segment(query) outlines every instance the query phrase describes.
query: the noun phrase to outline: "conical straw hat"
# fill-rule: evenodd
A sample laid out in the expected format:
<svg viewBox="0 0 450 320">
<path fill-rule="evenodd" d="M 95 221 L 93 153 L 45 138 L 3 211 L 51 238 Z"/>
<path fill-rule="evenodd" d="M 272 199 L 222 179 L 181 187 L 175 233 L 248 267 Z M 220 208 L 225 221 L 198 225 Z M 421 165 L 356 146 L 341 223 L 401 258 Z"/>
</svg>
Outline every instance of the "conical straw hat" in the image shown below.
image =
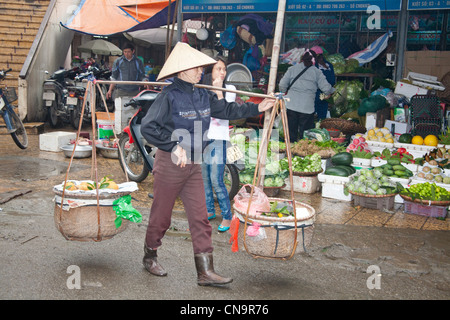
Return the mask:
<svg viewBox="0 0 450 320">
<path fill-rule="evenodd" d="M 173 49 L 163 66 L 158 76 L 157 81 L 173 76 L 182 71 L 197 67 L 210 65 L 216 63 L 217 61 L 205 54 L 191 47 L 188 43 L 178 42 Z"/>
</svg>

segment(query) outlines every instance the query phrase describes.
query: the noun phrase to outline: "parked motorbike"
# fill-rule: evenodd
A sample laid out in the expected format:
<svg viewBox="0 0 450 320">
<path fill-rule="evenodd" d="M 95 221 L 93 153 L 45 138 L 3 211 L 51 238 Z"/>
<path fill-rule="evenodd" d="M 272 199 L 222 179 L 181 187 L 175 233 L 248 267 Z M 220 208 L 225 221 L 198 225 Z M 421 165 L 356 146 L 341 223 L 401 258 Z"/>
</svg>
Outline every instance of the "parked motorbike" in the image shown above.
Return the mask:
<svg viewBox="0 0 450 320">
<path fill-rule="evenodd" d="M 43 99 L 46 107 L 48 108 L 47 112 L 49 121 L 51 126 L 55 128 L 61 126 L 63 122 L 69 122 L 69 116 L 66 105 L 67 95 L 68 92 L 66 88 L 65 78 L 68 71 L 61 69 L 54 72 L 50 77 L 50 78 L 44 81 L 43 89 L 44 89 L 43 95 Z"/>
<path fill-rule="evenodd" d="M 20 118 L 14 111 L 11 103 L 17 99 L 17 95 L 13 87 L 9 89 L 5 87 L 4 89 L 0 88 L 0 114 L 3 118 L 6 125 L 7 131 L 11 134 L 12 138 L 18 147 L 22 149 L 26 149 L 28 145 L 28 137 L 24 126 Z M 0 70 L 0 81 L 6 77 L 7 73 L 13 69 L 6 70 Z"/>
<path fill-rule="evenodd" d="M 68 87 L 68 101 L 75 102 L 75 97 L 77 100 L 77 104 L 72 107 L 68 102 L 69 109 L 73 110 L 71 118 L 71 122 L 74 128 L 78 128 L 83 102 L 85 98 L 87 80 L 100 79 L 110 79 L 111 71 L 107 69 L 103 70 L 93 67 L 89 67 L 87 71 L 77 74 L 74 78 L 74 85 Z M 101 83 L 100 88 L 103 94 L 97 92 L 95 98 L 96 112 L 105 112 L 107 107 L 109 112 L 114 112 L 114 102 L 106 99 L 106 94 L 108 90 L 108 86 Z M 89 94 L 86 97 L 85 109 L 82 124 L 89 124 L 91 120 L 91 108 L 90 104 L 91 100 Z M 105 98 L 106 106 L 102 98 L 102 94 L 104 98 Z M 95 88 L 98 90 L 98 87 Z"/>
<path fill-rule="evenodd" d="M 144 90 L 123 106 L 126 107 L 132 107 L 138 110 L 130 120 L 128 126 L 124 128 L 119 140 L 118 148 L 120 148 L 119 157 L 119 161 L 122 168 L 127 174 L 130 180 L 137 182 L 143 181 L 153 169 L 154 161 L 157 148 L 148 143 L 141 133 L 141 120 L 149 109 L 159 93 L 149 90 Z M 235 163 L 225 165 L 224 180 L 228 190 L 230 199 L 234 198 L 239 189 L 239 170 L 244 169 Z"/>
</svg>

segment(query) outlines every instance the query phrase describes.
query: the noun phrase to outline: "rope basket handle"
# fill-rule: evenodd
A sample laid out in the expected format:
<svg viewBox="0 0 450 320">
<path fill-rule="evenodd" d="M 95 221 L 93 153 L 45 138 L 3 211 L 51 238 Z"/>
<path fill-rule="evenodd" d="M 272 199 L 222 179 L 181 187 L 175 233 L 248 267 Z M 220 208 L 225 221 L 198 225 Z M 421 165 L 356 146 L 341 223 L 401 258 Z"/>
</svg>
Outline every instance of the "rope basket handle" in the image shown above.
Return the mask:
<svg viewBox="0 0 450 320">
<path fill-rule="evenodd" d="M 290 146 L 290 141 L 287 120 L 287 113 L 284 98 L 276 99 L 276 102 L 271 112 L 268 128 L 266 132 L 262 137 L 260 146 L 266 146 L 268 141 L 270 138 L 274 122 L 277 112 L 280 111 L 281 116 L 286 147 L 286 151 L 289 167 L 289 173 L 290 185 L 293 186 L 292 157 Z M 244 231 L 243 235 L 244 239 L 244 246 L 247 252 L 250 253 L 246 243 L 246 238 L 249 216 L 249 212 L 253 196 L 255 185 L 259 185 L 261 177 L 261 173 L 260 170 L 262 154 L 260 148 L 258 154 L 253 181 L 251 187 L 251 191 L 245 218 Z M 291 186 L 291 198 L 293 205 L 295 228 L 293 246 L 292 251 L 289 257 L 276 258 L 259 256 L 252 253 L 253 257 L 258 257 L 278 259 L 286 260 L 292 258 L 296 250 L 297 242 L 297 226 L 296 207 L 293 188 Z"/>
<path fill-rule="evenodd" d="M 98 228 L 96 241 L 102 241 L 102 233 L 100 219 L 100 208 L 98 172 L 95 137 L 96 135 L 96 119 L 95 115 L 96 105 L 96 85 L 99 90 L 104 105 L 107 106 L 105 98 L 99 84 L 94 80 L 88 80 L 86 89 L 79 121 L 79 123 L 74 146 L 66 173 L 61 198 L 61 205 L 60 207 L 58 221 L 61 221 L 65 192 L 68 178 L 78 140 L 80 135 L 88 94 L 90 98 L 92 130 L 93 134 L 92 153 L 91 180 L 92 179 L 95 174 L 97 209 L 97 220 Z M 59 223 L 58 228 L 65 238 L 69 239 L 64 233 Z M 111 117 L 108 108 L 105 107 L 109 119 L 111 122 Z M 121 149 L 119 147 L 120 161 L 122 161 L 123 157 Z M 128 175 L 126 170 L 124 169 L 127 183 L 129 180 Z M 115 131 L 113 129 L 114 136 L 117 142 L 118 139 Z"/>
</svg>

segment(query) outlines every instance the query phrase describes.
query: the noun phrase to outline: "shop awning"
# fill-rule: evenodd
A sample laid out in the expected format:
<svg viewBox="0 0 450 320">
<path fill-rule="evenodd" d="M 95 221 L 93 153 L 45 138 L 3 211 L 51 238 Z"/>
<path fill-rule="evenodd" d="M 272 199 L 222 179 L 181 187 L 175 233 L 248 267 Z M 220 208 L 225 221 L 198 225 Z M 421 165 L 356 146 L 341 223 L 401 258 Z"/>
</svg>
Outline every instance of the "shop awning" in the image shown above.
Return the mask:
<svg viewBox="0 0 450 320">
<path fill-rule="evenodd" d="M 82 0 L 77 9 L 64 25 L 61 21 L 61 25 L 68 29 L 91 35 L 106 36 L 122 32 L 141 30 L 160 27 L 167 24 L 168 18 L 168 0 Z M 173 14 L 175 13 L 175 0 L 171 2 L 171 10 L 170 21 L 172 21 Z M 183 16 L 184 20 L 199 16 L 199 14 L 188 14 Z"/>
<path fill-rule="evenodd" d="M 128 1 L 134 3 L 127 5 L 120 4 L 121 9 L 136 20 L 142 22 L 153 17 L 156 14 L 167 7 L 169 4 L 168 0 L 156 0 L 152 1 L 143 1 L 136 3 L 136 1 Z"/>
<path fill-rule="evenodd" d="M 138 24 L 139 22 L 120 8 L 117 4 L 120 1 L 114 0 L 82 0 L 79 5 L 78 8 L 65 24 L 61 22 L 61 24 L 68 29 L 87 34 L 96 35 L 110 35 L 124 31 Z"/>
</svg>

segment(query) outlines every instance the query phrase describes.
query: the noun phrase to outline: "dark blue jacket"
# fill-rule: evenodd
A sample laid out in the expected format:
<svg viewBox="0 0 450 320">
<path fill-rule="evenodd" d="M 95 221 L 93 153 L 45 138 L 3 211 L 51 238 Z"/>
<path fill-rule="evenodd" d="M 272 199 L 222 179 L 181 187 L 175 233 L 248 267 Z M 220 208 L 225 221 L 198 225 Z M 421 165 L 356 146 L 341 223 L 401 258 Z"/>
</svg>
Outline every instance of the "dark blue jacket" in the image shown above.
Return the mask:
<svg viewBox="0 0 450 320">
<path fill-rule="evenodd" d="M 171 152 L 178 143 L 186 150 L 188 157 L 195 162 L 200 161 L 203 151 L 209 142 L 207 135 L 211 116 L 216 118 L 233 120 L 255 116 L 261 114 L 258 110 L 258 105 L 253 103 L 245 103 L 241 105 L 234 102 L 228 102 L 224 99 L 218 99 L 216 94 L 203 88 L 197 88 L 191 83 L 186 82 L 178 78 L 174 78 L 174 82 L 168 86 L 159 94 L 142 120 L 141 125 L 141 132 L 147 141 L 151 144 L 164 151 Z"/>
</svg>

